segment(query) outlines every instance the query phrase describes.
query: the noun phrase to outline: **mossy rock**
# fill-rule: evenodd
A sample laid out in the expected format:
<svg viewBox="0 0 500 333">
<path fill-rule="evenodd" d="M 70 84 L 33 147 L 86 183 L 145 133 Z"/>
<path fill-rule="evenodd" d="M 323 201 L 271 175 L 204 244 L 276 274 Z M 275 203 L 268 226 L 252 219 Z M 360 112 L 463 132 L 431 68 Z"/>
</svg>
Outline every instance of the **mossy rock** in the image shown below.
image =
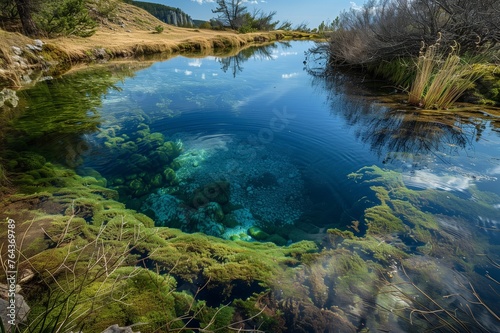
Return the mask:
<svg viewBox="0 0 500 333">
<path fill-rule="evenodd" d="M 131 152 L 129 153 L 134 153 L 138 151 L 138 147 L 136 143 L 132 141 L 127 141 L 120 145 L 120 149 L 124 151 Z"/>
<path fill-rule="evenodd" d="M 167 184 L 171 185 L 175 185 L 177 181 L 175 171 L 171 168 L 165 168 L 163 172 L 164 177 Z"/>
<path fill-rule="evenodd" d="M 131 155 L 128 161 L 127 165 L 134 167 L 134 170 L 143 170 L 148 168 L 149 166 L 149 161 L 146 156 L 139 154 L 135 154 Z M 135 171 L 138 172 L 140 171 Z"/>
<path fill-rule="evenodd" d="M 248 235 L 249 235 L 256 240 L 260 241 L 264 241 L 268 239 L 270 236 L 269 234 L 265 232 L 261 229 L 259 227 L 253 226 L 254 227 L 250 227 L 247 231 Z"/>
<path fill-rule="evenodd" d="M 287 244 L 287 240 L 281 236 L 277 234 L 273 234 L 266 238 L 266 241 L 271 242 L 279 246 L 284 246 Z"/>
</svg>

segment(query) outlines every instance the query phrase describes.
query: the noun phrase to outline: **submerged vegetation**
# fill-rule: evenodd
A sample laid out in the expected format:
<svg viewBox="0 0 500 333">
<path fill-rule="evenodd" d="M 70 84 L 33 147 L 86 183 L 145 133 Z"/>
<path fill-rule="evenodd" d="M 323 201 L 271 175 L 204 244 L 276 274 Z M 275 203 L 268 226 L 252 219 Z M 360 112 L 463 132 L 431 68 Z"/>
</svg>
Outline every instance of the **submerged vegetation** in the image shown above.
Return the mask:
<svg viewBox="0 0 500 333">
<path fill-rule="evenodd" d="M 104 119 L 86 111 L 100 109 L 103 94 L 112 102 L 110 91 L 116 91 L 120 80 L 135 75 L 126 65 L 113 67 L 116 73 L 105 69 L 77 72 L 66 78 L 39 85 L 19 95 L 19 106 L 34 105 L 21 113 L 14 111 L 4 121 L 8 136 L 3 137 L 0 159 L 1 224 L 8 218 L 15 220 L 19 242 L 18 263 L 20 292 L 30 308 L 27 319 L 17 325 L 22 332 L 38 332 L 44 330 L 85 330 L 100 332 L 112 325 L 129 326 L 142 332 L 224 332 L 241 331 L 264 332 L 352 332 L 378 329 L 417 332 L 438 327 L 444 331 L 486 331 L 495 328 L 499 310 L 494 292 L 498 293 L 498 270 L 495 222 L 499 197 L 470 186 L 465 194 L 435 189 L 411 189 L 401 173 L 376 166 L 366 166 L 346 176 L 352 187 L 365 187 L 367 195 L 361 199 L 362 215 L 349 226 L 338 226 L 316 236 L 313 241 L 295 239 L 290 243 L 283 237 L 277 242 L 263 229 L 251 228 L 246 236 L 225 240 L 200 233 L 189 234 L 175 228 L 164 226 L 119 201 L 126 197 L 133 198 L 143 195 L 138 192 L 149 186 L 149 190 L 160 184 L 168 190 L 175 190 L 176 162 L 181 146 L 155 130 L 150 121 L 159 114 L 146 114 L 131 102 L 129 113 L 119 108 L 105 115 L 114 119 L 111 125 L 101 127 Z M 387 144 L 393 154 L 418 148 L 419 135 L 452 144 L 465 140 L 464 135 L 442 128 L 445 123 L 454 130 L 459 126 L 445 117 L 434 123 L 425 117 L 419 120 L 431 129 L 411 119 L 401 120 L 401 114 L 389 112 L 383 120 L 371 110 L 347 107 L 345 117 L 359 118 L 368 137 L 378 137 L 379 144 Z M 123 172 L 120 176 L 99 164 L 92 168 L 77 168 L 91 147 L 84 145 L 85 134 L 103 128 L 96 138 L 107 159 L 113 159 Z M 208 209 L 215 201 L 230 210 L 230 191 L 212 195 L 208 187 L 194 192 L 205 195 L 200 205 Z M 51 105 L 48 96 L 52 96 L 54 114 L 50 117 L 35 105 Z M 44 144 L 40 138 L 48 138 L 57 133 L 65 139 L 61 147 L 55 139 Z M 165 99 L 159 107 L 164 117 L 174 104 Z M 391 124 L 403 132 L 393 130 L 391 143 L 383 140 Z M 295 227 L 290 225 L 280 232 L 292 232 Z M 6 239 L 5 228 L 1 228 L 0 239 Z M 84 105 L 80 112 L 71 105 Z M 435 135 L 433 126 L 442 126 Z M 59 89 L 67 85 L 64 95 Z"/>
</svg>

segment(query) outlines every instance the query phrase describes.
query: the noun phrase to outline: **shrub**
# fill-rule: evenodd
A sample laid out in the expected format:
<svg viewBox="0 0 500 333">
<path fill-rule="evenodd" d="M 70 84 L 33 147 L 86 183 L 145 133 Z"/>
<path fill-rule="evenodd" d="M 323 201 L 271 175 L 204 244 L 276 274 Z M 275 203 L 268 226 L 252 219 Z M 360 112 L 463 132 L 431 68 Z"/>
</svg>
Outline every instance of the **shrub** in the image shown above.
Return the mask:
<svg viewBox="0 0 500 333">
<path fill-rule="evenodd" d="M 164 31 L 164 27 L 160 25 L 157 25 L 155 28 L 155 33 L 159 34 L 163 32 Z"/>
</svg>

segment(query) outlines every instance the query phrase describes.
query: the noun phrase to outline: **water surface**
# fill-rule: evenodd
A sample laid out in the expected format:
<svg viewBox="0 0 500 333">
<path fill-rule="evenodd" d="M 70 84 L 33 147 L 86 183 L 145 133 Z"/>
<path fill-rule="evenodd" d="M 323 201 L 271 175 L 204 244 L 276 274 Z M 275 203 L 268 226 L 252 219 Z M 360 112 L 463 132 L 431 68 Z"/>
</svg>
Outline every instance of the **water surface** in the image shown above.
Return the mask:
<svg viewBox="0 0 500 333">
<path fill-rule="evenodd" d="M 372 96 L 380 91 L 369 90 L 356 78 L 344 75 L 332 78 L 311 75 L 311 67 L 323 66 L 305 56 L 312 42 L 294 42 L 247 49 L 235 57 L 176 58 L 152 63 L 146 68 L 130 68 L 125 65 L 104 69 L 94 68 L 64 78 L 42 83 L 23 94 L 25 110 L 13 127 L 21 139 L 11 140 L 10 146 L 41 151 L 51 160 L 71 166 L 83 175 L 97 175 L 105 179 L 107 186 L 118 191 L 121 201 L 155 219 L 156 225 L 179 228 L 187 232 L 201 232 L 230 240 L 269 241 L 282 246 L 310 238 L 325 247 L 326 229 L 349 231 L 359 238 L 367 234 L 381 244 L 388 244 L 411 255 L 412 267 L 439 267 L 449 279 L 457 271 L 468 275 L 466 279 L 480 281 L 487 276 L 498 282 L 498 224 L 500 220 L 500 142 L 497 117 L 483 113 L 431 113 L 398 105 L 378 104 Z M 475 254 L 491 258 L 491 264 L 476 259 Z M 399 263 L 386 261 L 389 270 L 394 266 L 397 274 Z M 456 287 L 442 280 L 450 294 Z M 334 299 L 328 306 L 340 305 Z"/>
</svg>

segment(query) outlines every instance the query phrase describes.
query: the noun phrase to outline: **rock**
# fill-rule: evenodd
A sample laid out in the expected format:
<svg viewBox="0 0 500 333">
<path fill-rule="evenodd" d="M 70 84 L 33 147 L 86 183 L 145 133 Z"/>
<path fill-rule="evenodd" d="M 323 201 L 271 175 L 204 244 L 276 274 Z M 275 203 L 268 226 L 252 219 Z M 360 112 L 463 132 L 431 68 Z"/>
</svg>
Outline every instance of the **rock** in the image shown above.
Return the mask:
<svg viewBox="0 0 500 333">
<path fill-rule="evenodd" d="M 17 64 L 14 64 L 22 68 L 27 68 L 28 66 L 26 62 L 26 59 L 18 55 L 14 55 L 13 57 L 12 55 L 12 60 Z"/>
<path fill-rule="evenodd" d="M 99 49 L 94 49 L 93 52 L 94 56 L 98 59 L 102 59 L 101 60 L 109 58 L 108 54 L 107 54 L 105 49 L 103 48 L 97 48 Z"/>
<path fill-rule="evenodd" d="M 0 299 L 0 317 L 7 332 L 11 331 L 10 330 L 11 326 L 10 321 L 11 323 L 13 319 L 17 325 L 26 321 L 30 308 L 25 301 L 23 296 L 15 293 L 15 308 L 9 309 L 10 305 L 9 301 L 4 299 Z"/>
<path fill-rule="evenodd" d="M 33 44 L 37 47 L 42 48 L 44 44 L 42 40 L 38 39 L 35 39 L 33 42 Z"/>
<path fill-rule="evenodd" d="M 263 241 L 267 239 L 270 235 L 265 232 L 258 227 L 254 226 L 250 228 L 247 231 L 250 236 L 256 240 L 261 241 Z"/>
<path fill-rule="evenodd" d="M 0 107 L 5 106 L 3 105 L 10 107 L 16 107 L 18 104 L 19 99 L 15 91 L 10 89 L 4 88 L 0 93 Z"/>
<path fill-rule="evenodd" d="M 6 284 L 0 284 L 0 298 L 7 299 L 8 297 L 9 290 L 9 286 Z M 15 292 L 18 293 L 22 290 L 21 289 L 20 285 L 16 284 L 16 288 Z"/>
<path fill-rule="evenodd" d="M 115 324 L 102 331 L 102 333 L 141 333 L 139 332 L 135 332 L 132 330 L 132 326 L 123 327 L 119 327 L 118 324 Z"/>
<path fill-rule="evenodd" d="M 28 50 L 39 52 L 37 51 L 42 51 L 42 48 L 38 46 L 30 44 L 26 44 L 26 48 L 30 49 Z"/>
<path fill-rule="evenodd" d="M 11 46 L 12 50 L 15 55 L 19 56 L 23 53 L 22 49 L 16 46 Z"/>
</svg>

